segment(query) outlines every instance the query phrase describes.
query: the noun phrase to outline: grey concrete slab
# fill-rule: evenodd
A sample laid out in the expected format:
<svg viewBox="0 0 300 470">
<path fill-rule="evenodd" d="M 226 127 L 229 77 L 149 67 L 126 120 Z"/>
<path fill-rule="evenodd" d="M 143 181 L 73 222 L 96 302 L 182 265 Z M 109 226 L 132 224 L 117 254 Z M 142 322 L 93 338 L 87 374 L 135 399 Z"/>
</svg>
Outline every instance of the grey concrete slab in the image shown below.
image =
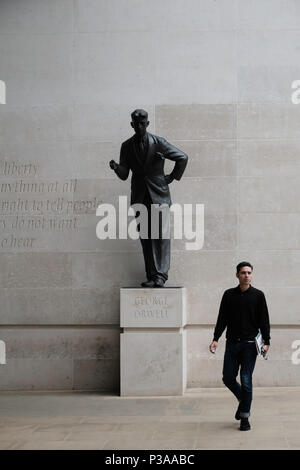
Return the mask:
<svg viewBox="0 0 300 470">
<path fill-rule="evenodd" d="M 270 249 L 275 250 L 299 250 L 300 246 L 299 238 L 300 222 L 299 214 L 295 213 L 253 213 L 241 214 L 239 220 L 239 249 L 253 249 L 266 250 Z M 256 230 L 258 225 L 261 230 Z M 243 186 L 240 191 L 243 192 Z M 255 230 L 251 229 L 255 226 Z"/>
<path fill-rule="evenodd" d="M 0 108 L 0 134 L 1 138 L 4 142 L 14 140 L 20 145 L 29 138 L 32 142 L 44 141 L 68 141 L 71 136 L 71 110 L 69 106 L 63 105 L 59 105 L 13 106 L 8 103 L 5 106 Z"/>
<path fill-rule="evenodd" d="M 298 287 L 283 287 L 273 288 L 270 286 L 265 289 L 265 293 L 268 300 L 268 304 L 272 317 L 272 324 L 289 325 L 289 324 L 296 325 L 300 324 L 298 309 Z M 287 310 L 286 305 L 289 305 Z"/>
<path fill-rule="evenodd" d="M 183 177 L 211 177 L 236 176 L 237 170 L 237 161 L 236 150 L 237 144 L 233 141 L 226 141 L 211 140 L 203 141 L 191 140 L 177 141 L 175 140 L 171 142 L 176 146 L 184 151 L 189 157 L 188 163 Z M 172 163 L 167 161 L 165 163 L 165 170 L 172 167 Z"/>
<path fill-rule="evenodd" d="M 103 288 L 140 285 L 141 279 L 144 280 L 144 269 L 142 255 L 141 253 L 134 253 L 118 252 L 102 253 L 97 256 L 93 253 L 72 253 L 72 286 L 75 288 Z"/>
<path fill-rule="evenodd" d="M 75 329 L 72 333 L 72 341 L 73 351 L 72 351 L 74 359 L 83 360 L 91 360 L 95 359 L 100 360 L 104 360 L 108 359 L 118 361 L 120 352 L 120 330 L 118 326 L 115 328 L 88 328 Z"/>
<path fill-rule="evenodd" d="M 201 251 L 212 250 L 221 250 L 223 251 L 236 249 L 237 244 L 237 216 L 230 214 L 226 215 L 218 214 L 214 215 L 205 213 L 205 206 L 204 209 L 204 242 Z M 182 239 L 174 239 L 174 224 L 171 225 L 172 246 L 172 250 L 176 251 L 179 250 L 186 250 L 186 243 L 191 242 L 186 237 L 184 233 Z M 192 227 L 194 233 L 196 229 L 196 220 L 194 217 Z M 195 212 L 195 205 L 194 210 Z"/>
<path fill-rule="evenodd" d="M 83 325 L 92 324 L 114 324 L 119 326 L 120 322 L 120 292 L 119 288 L 99 288 L 97 289 L 74 289 L 72 292 L 72 320 L 74 324 L 85 324 Z"/>
<path fill-rule="evenodd" d="M 98 179 L 94 178 L 91 179 L 87 178 L 78 180 L 74 193 L 74 202 L 79 201 L 94 201 L 95 197 L 98 204 L 86 205 L 82 205 L 78 204 L 74 205 L 74 209 L 75 214 L 96 214 L 96 210 L 99 204 L 109 204 L 113 205 L 116 211 L 116 215 L 118 216 L 119 210 L 119 196 L 127 196 L 127 209 L 130 204 L 130 180 L 126 181 L 121 181 L 113 172 L 110 178 L 106 181 L 99 178 Z"/>
<path fill-rule="evenodd" d="M 255 140 L 239 140 L 237 145 L 239 176 L 246 177 L 264 177 L 271 176 L 278 177 L 279 174 L 283 177 L 297 175 L 300 167 L 300 157 L 299 155 L 300 141 L 296 140 L 281 139 L 267 140 L 266 141 L 253 139 Z"/>
<path fill-rule="evenodd" d="M 257 29 L 253 30 L 243 30 L 238 32 L 238 52 L 239 66 L 244 67 L 257 67 L 261 66 L 276 67 L 282 67 L 295 66 L 297 63 L 297 45 L 300 39 L 300 33 L 297 29 L 289 31 L 285 30 L 284 34 L 280 31 L 275 30 L 271 31 Z"/>
<path fill-rule="evenodd" d="M 237 210 L 237 183 L 236 178 L 228 177 L 219 178 L 215 177 L 207 178 L 194 178 L 190 177 L 184 181 L 186 181 L 185 185 L 174 182 L 170 185 L 170 190 L 172 193 L 172 202 L 182 204 L 192 204 L 194 208 L 196 204 L 204 204 L 204 216 L 214 214 L 236 214 Z M 224 193 L 226 193 L 226 198 L 224 198 Z"/>
<path fill-rule="evenodd" d="M 68 358 L 64 359 L 26 358 L 7 359 L 6 367 L 1 371 L 0 386 L 1 390 L 55 390 L 63 390 L 72 388 L 73 368 L 73 360 Z"/>
<path fill-rule="evenodd" d="M 153 60 L 155 67 L 155 100 L 157 104 L 165 104 L 169 103 L 183 105 L 199 103 L 216 104 L 231 103 L 236 101 L 237 92 L 236 71 L 237 58 L 236 51 L 236 35 L 234 31 L 206 32 L 184 32 L 179 30 L 172 32 L 159 32 L 154 35 L 153 42 L 157 45 L 156 50 L 160 50 L 159 56 L 155 53 Z M 206 54 L 209 49 L 212 54 Z M 207 70 L 204 75 L 201 70 Z M 173 47 L 168 47 L 171 42 Z"/>
<path fill-rule="evenodd" d="M 8 139 L 0 141 L 0 153 L 1 157 L 0 164 L 0 178 L 6 180 L 8 172 L 16 177 L 19 173 L 19 178 L 30 181 L 37 178 L 50 180 L 75 178 L 79 176 L 75 169 L 76 161 L 74 154 L 71 154 L 71 141 L 39 141 L 19 140 L 17 135 L 15 139 Z M 29 172 L 21 171 L 20 165 L 30 165 L 31 163 L 32 167 Z M 83 153 L 80 158 L 83 160 Z M 5 165 L 7 163 L 11 166 Z"/>
<path fill-rule="evenodd" d="M 1 436 L 0 449 L 147 449 L 200 449 L 254 449 L 293 449 L 299 447 L 298 429 L 295 417 L 299 420 L 299 387 L 286 387 L 254 388 L 254 398 L 250 420 L 252 429 L 247 433 L 240 433 L 239 424 L 234 418 L 236 401 L 224 387 L 222 388 L 188 389 L 183 397 L 122 397 L 106 394 L 58 392 L 54 393 L 30 392 L 1 392 L 1 420 L 7 428 L 6 436 Z M 293 412 L 290 418 L 284 414 L 285 405 L 293 406 Z"/>
<path fill-rule="evenodd" d="M 1 33 L 44 33 L 51 34 L 65 32 L 72 32 L 73 28 L 73 4 L 72 0 L 54 0 L 50 2 L 47 0 L 40 0 L 37 5 L 36 0 L 30 0 L 25 3 L 21 1 L 13 2 L 9 0 L 3 0 L 1 4 L 0 27 Z"/>
<path fill-rule="evenodd" d="M 37 42 L 35 34 L 6 34 L 5 41 L 1 41 L 0 46 L 2 76 L 9 85 L 7 93 L 7 101 L 11 105 L 19 105 L 62 104 L 68 104 L 71 99 L 72 69 L 72 54 L 73 40 L 71 34 L 41 34 Z M 11 57 L 17 57 L 17 60 L 11 60 Z M 66 4 L 63 1 L 65 9 Z"/>
<path fill-rule="evenodd" d="M 300 114 L 300 108 L 290 101 L 289 102 L 279 103 L 270 103 L 266 104 L 258 103 L 242 103 L 237 105 L 237 137 L 241 139 L 299 139 L 300 135 L 299 127 L 297 125 Z"/>
<path fill-rule="evenodd" d="M 136 3 L 131 0 L 125 4 L 119 3 L 118 0 L 111 0 L 108 5 L 104 0 L 76 0 L 74 5 L 75 23 L 74 27 L 76 31 L 84 32 L 105 31 L 125 31 L 138 30 L 139 32 L 158 31 L 173 31 L 177 26 L 179 21 L 182 30 L 193 31 L 226 29 L 230 30 L 235 28 L 237 23 L 237 13 L 235 1 L 220 0 L 217 5 L 210 0 L 203 0 L 200 5 L 196 0 L 190 0 L 188 10 L 186 4 L 183 0 L 176 0 L 172 2 L 172 15 L 170 15 L 169 5 L 167 1 L 154 1 L 151 5 L 152 17 L 145 14 L 145 9 L 149 8 L 149 3 L 145 0 Z M 154 23 L 152 16 L 155 17 Z"/>
<path fill-rule="evenodd" d="M 120 373 L 119 358 L 106 358 L 102 359 L 78 359 L 74 360 L 74 376 L 73 385 L 74 389 L 83 390 L 89 390 L 118 391 L 120 382 Z"/>
<path fill-rule="evenodd" d="M 72 346 L 74 333 L 70 329 L 50 328 L 5 328 L 1 328 L 1 336 L 6 344 L 6 348 L 7 360 L 18 359 L 31 359 L 33 362 L 41 359 L 58 360 L 72 359 L 73 354 Z M 8 361 L 6 369 L 10 369 L 10 365 Z"/>
<path fill-rule="evenodd" d="M 72 305 L 70 302 L 71 289 L 67 288 L 29 288 L 0 288 L 1 304 L 1 315 L 0 324 L 13 325 L 24 324 L 68 324 L 72 323 Z"/>
<path fill-rule="evenodd" d="M 297 19 L 300 13 L 300 6 L 298 2 L 294 0 L 263 0 L 257 3 L 255 0 L 251 0 L 247 2 L 238 2 L 238 27 L 241 29 L 283 30 L 294 29 L 298 29 L 298 23 Z"/>
<path fill-rule="evenodd" d="M 299 194 L 299 186 L 300 178 L 296 173 L 294 176 L 270 176 L 247 178 L 240 179 L 239 186 L 239 211 L 242 213 L 248 212 L 249 213 L 258 212 L 268 214 L 270 218 L 273 212 L 274 214 L 294 212 L 298 214 L 299 208 L 297 195 Z"/>
<path fill-rule="evenodd" d="M 210 105 L 206 104 L 192 105 L 160 105 L 155 107 L 156 125 L 156 130 L 159 135 L 163 135 L 168 140 L 182 140 L 231 139 L 236 138 L 235 106 L 231 104 Z"/>
<path fill-rule="evenodd" d="M 196 251 L 176 252 L 171 254 L 171 268 L 169 276 L 171 286 L 172 284 L 193 287 L 210 287 L 213 281 L 214 287 L 223 286 L 231 286 L 232 282 L 232 268 L 234 265 L 233 259 L 234 255 L 233 251 L 227 250 L 229 251 L 222 251 L 222 259 L 224 260 L 221 271 L 219 268 L 220 266 L 220 252 L 216 251 Z M 183 259 L 189 267 L 188 270 L 182 271 Z"/>
<path fill-rule="evenodd" d="M 75 104 L 72 107 L 72 140 L 75 142 L 88 142 L 113 141 L 120 144 L 129 138 L 133 135 L 133 131 L 130 125 L 131 119 L 130 115 L 133 110 L 141 106 L 140 101 L 132 98 L 130 105 L 126 104 L 119 104 L 96 102 L 87 103 L 84 100 L 82 104 Z M 155 126 L 154 115 L 154 105 L 148 102 L 143 100 L 143 104 L 147 111 L 150 123 L 148 130 L 150 133 L 154 133 Z"/>
<path fill-rule="evenodd" d="M 112 159 L 119 162 L 120 150 L 120 144 L 114 141 L 110 142 L 100 141 L 96 142 L 74 141 L 72 143 L 72 170 L 70 169 L 73 175 L 79 178 L 87 178 L 94 179 L 96 174 L 99 179 L 109 178 L 111 179 L 115 176 L 109 166 L 109 161 Z M 127 121 L 129 121 L 129 113 L 128 111 Z M 118 181 L 121 185 L 121 180 Z M 105 183 L 103 180 L 101 184 Z"/>
<path fill-rule="evenodd" d="M 49 253 L 33 253 L 5 254 L 0 255 L 1 270 L 0 271 L 0 283 L 2 287 L 20 287 L 24 288 L 43 287 L 71 287 L 71 259 L 70 255 L 65 253 L 61 254 Z"/>
<path fill-rule="evenodd" d="M 120 232 L 119 215 L 121 211 L 119 201 L 108 203 L 113 205 L 108 209 L 106 208 L 103 216 L 97 216 L 92 214 L 97 203 L 94 204 L 93 198 L 87 199 L 82 198 L 77 200 L 78 202 L 82 201 L 84 203 L 76 206 L 79 208 L 78 212 L 84 211 L 88 211 L 88 214 L 75 214 L 77 221 L 76 230 L 72 230 L 69 239 L 69 249 L 71 246 L 72 252 L 90 252 L 97 253 L 97 256 L 101 256 L 101 252 L 111 253 L 112 252 L 130 252 L 135 253 L 141 251 L 141 245 L 139 240 L 133 240 L 128 234 L 128 225 L 134 220 L 134 216 L 127 217 L 126 227 L 126 239 L 120 238 Z M 115 211 L 116 216 L 108 227 L 107 223 L 108 211 Z M 103 220 L 105 224 L 101 231 L 96 233 L 97 225 Z M 110 234 L 104 233 L 109 229 Z M 101 197 L 99 197 L 98 201 L 101 201 Z"/>
<path fill-rule="evenodd" d="M 261 65 L 239 65 L 237 72 L 238 101 L 243 102 L 266 103 L 287 103 L 291 102 L 291 98 L 294 91 L 291 86 L 295 79 L 295 77 L 299 77 L 300 69 L 298 65 L 287 65 L 283 67 L 282 65 Z M 268 57 L 269 51 L 266 51 L 264 57 L 265 62 L 268 62 Z M 248 56 L 248 51 L 242 50 L 241 54 Z M 272 43 L 272 47 L 274 51 L 279 48 Z M 264 44 L 265 39 L 260 36 L 261 44 Z M 282 31 L 277 41 L 279 42 L 282 36 Z M 250 47 L 257 47 L 252 43 Z"/>
</svg>

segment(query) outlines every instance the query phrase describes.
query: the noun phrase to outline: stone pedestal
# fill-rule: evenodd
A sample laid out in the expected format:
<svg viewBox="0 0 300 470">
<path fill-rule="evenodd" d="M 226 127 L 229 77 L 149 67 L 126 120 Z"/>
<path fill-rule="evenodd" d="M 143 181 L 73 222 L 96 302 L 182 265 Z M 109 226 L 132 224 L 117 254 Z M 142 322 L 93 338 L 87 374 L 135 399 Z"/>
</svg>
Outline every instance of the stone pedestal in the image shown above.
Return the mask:
<svg viewBox="0 0 300 470">
<path fill-rule="evenodd" d="M 186 289 L 182 287 L 160 288 L 121 288 L 120 302 L 121 306 L 121 326 L 124 330 L 121 334 L 121 396 L 149 396 L 182 395 L 186 388 L 186 332 L 184 328 L 186 324 Z"/>
</svg>

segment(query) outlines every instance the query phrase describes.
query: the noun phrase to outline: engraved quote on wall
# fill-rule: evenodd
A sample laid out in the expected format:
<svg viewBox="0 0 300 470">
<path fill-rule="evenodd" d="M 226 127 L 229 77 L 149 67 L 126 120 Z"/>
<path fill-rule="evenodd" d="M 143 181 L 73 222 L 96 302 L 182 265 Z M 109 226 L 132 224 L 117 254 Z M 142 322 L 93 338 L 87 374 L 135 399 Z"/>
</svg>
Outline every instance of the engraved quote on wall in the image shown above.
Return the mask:
<svg viewBox="0 0 300 470">
<path fill-rule="evenodd" d="M 78 179 L 68 178 L 59 180 L 44 178 L 39 175 L 39 164 L 30 162 L 22 163 L 15 161 L 0 161 L 0 248 L 1 252 L 20 251 L 30 251 L 42 248 L 46 249 L 55 242 L 58 233 L 70 234 L 79 230 L 79 215 L 83 213 L 95 213 L 99 202 L 96 197 L 92 200 L 76 200 L 75 193 L 78 187 Z"/>
</svg>

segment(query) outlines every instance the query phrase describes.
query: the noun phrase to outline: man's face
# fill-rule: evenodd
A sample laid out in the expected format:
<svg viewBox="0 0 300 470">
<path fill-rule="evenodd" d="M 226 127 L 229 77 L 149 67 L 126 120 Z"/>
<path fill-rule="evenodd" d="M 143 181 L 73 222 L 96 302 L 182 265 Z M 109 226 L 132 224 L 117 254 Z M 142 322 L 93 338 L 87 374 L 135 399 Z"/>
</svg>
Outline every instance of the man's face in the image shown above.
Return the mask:
<svg viewBox="0 0 300 470">
<path fill-rule="evenodd" d="M 148 118 L 135 118 L 131 123 L 131 125 L 134 129 L 136 134 L 141 137 L 145 135 L 147 127 L 148 127 L 149 123 L 150 122 L 146 119 Z"/>
<path fill-rule="evenodd" d="M 250 285 L 252 278 L 252 268 L 249 266 L 245 266 L 240 269 L 240 270 L 236 275 L 236 276 L 239 280 L 241 286 L 242 285 L 245 287 Z"/>
</svg>

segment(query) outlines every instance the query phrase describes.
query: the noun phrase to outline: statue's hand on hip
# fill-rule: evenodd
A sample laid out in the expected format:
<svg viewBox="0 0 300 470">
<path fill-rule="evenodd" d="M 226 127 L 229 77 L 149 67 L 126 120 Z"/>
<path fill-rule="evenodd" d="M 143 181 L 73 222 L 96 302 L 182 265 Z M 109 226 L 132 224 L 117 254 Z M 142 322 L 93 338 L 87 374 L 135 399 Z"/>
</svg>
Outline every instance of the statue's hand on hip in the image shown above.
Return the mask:
<svg viewBox="0 0 300 470">
<path fill-rule="evenodd" d="M 112 159 L 109 163 L 111 169 L 115 170 L 118 166 L 118 164 L 113 160 Z"/>
<path fill-rule="evenodd" d="M 165 175 L 165 180 L 167 184 L 173 183 L 171 182 L 175 179 L 174 178 L 171 174 L 169 175 Z"/>
</svg>

